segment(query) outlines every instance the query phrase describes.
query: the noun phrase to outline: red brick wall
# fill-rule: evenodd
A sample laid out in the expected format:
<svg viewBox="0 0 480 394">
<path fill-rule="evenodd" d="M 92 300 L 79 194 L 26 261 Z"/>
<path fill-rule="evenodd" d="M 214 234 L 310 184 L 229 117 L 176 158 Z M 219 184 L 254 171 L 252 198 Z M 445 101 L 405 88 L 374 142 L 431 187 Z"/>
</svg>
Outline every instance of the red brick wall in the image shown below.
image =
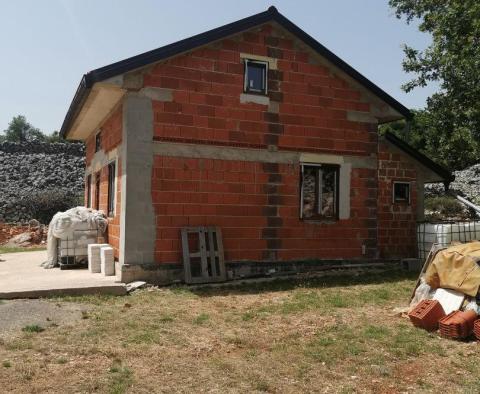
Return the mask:
<svg viewBox="0 0 480 394">
<path fill-rule="evenodd" d="M 379 188 L 378 199 L 378 245 L 382 257 L 416 257 L 416 220 L 417 188 L 416 181 L 417 177 L 416 170 L 411 158 L 390 148 L 385 141 L 379 144 L 378 165 Z M 410 204 L 404 203 L 393 203 L 393 181 L 404 181 L 410 183 Z"/>
<path fill-rule="evenodd" d="M 144 75 L 144 86 L 172 89 L 173 102 L 153 101 L 155 140 L 245 147 L 264 148 L 274 144 L 280 150 L 288 150 L 365 156 L 377 152 L 377 128 L 369 123 L 347 121 L 347 110 L 368 112 L 371 106 L 363 101 L 359 92 L 324 66 L 315 63 L 309 52 L 290 39 L 284 37 L 269 24 L 260 28 L 174 58 L 153 67 Z M 328 223 L 312 223 L 299 219 L 300 170 L 298 165 L 274 164 L 202 159 L 186 159 L 156 156 L 152 182 L 152 197 L 157 217 L 156 262 L 177 262 L 181 261 L 180 228 L 184 226 L 215 225 L 222 227 L 226 260 L 288 260 L 310 258 L 345 258 L 372 257 L 376 255 L 377 224 L 376 219 L 377 189 L 376 170 L 353 169 L 351 176 L 351 219 Z M 244 67 L 239 53 L 268 56 L 277 59 L 278 70 L 269 70 L 268 87 L 272 110 L 264 105 L 240 102 L 243 86 Z M 366 253 L 362 256 L 362 244 Z"/>
<path fill-rule="evenodd" d="M 351 207 L 351 219 L 330 223 L 311 223 L 299 219 L 299 198 L 300 170 L 298 165 L 276 164 L 205 159 L 189 159 L 155 156 L 152 186 L 152 192 L 157 224 L 155 258 L 156 262 L 181 262 L 180 228 L 185 226 L 216 225 L 222 228 L 226 261 L 247 260 L 287 260 L 309 258 L 351 258 L 362 257 L 362 244 L 366 245 L 369 256 L 375 254 L 376 222 L 374 218 L 376 198 L 375 170 L 357 169 L 352 170 Z"/>
<path fill-rule="evenodd" d="M 314 60 L 306 49 L 301 49 L 292 39 L 280 38 L 280 33 L 268 24 L 257 31 L 244 33 L 210 46 L 198 49 L 156 65 L 144 77 L 144 86 L 168 88 L 173 90 L 173 102 L 154 102 L 154 135 L 157 140 L 164 140 L 264 148 L 269 145 L 277 145 L 280 149 L 365 155 L 376 152 L 377 131 L 368 124 L 347 120 L 347 110 L 369 112 L 370 106 L 362 100 L 360 92 L 349 86 L 347 82 L 332 74 L 325 66 L 313 64 Z M 268 112 L 266 105 L 240 103 L 240 96 L 243 91 L 244 66 L 240 58 L 240 52 L 277 58 L 278 70 L 269 70 L 268 82 L 269 98 L 279 104 L 279 113 Z"/>
<path fill-rule="evenodd" d="M 122 129 L 123 125 L 122 116 L 122 108 L 120 105 L 105 121 L 101 127 L 101 136 L 102 140 L 101 142 L 102 148 L 106 154 L 107 153 L 112 150 L 120 144 L 122 140 Z M 91 161 L 95 153 L 95 139 L 96 133 L 92 133 L 86 140 L 86 162 L 87 168 L 91 163 Z"/>
<path fill-rule="evenodd" d="M 102 136 L 102 150 L 106 153 L 112 150 L 120 144 L 122 139 L 122 109 L 120 105 L 104 123 L 101 128 Z M 116 204 L 115 216 L 108 219 L 107 240 L 114 248 L 115 258 L 119 258 L 120 215 L 120 207 L 121 197 L 120 193 L 121 187 L 121 161 L 117 159 Z M 99 209 L 104 211 L 107 215 L 108 211 L 108 166 L 104 166 L 100 171 L 100 204 Z M 86 155 L 87 167 L 92 163 L 92 159 L 95 153 L 95 132 L 86 140 Z M 92 184 L 91 207 L 96 209 L 95 203 L 96 183 L 96 173 L 92 173 Z M 85 194 L 85 205 L 87 201 Z"/>
</svg>

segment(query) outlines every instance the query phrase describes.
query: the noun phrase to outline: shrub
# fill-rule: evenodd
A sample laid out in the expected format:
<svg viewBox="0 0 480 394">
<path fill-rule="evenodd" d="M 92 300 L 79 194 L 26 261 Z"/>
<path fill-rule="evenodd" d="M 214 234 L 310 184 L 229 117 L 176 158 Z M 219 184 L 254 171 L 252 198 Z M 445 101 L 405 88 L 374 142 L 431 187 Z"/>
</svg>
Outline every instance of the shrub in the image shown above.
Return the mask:
<svg viewBox="0 0 480 394">
<path fill-rule="evenodd" d="M 64 211 L 77 206 L 83 205 L 83 195 L 65 191 L 51 190 L 46 190 L 44 191 L 40 191 L 25 197 L 21 201 L 21 205 L 25 206 L 32 217 L 37 219 L 42 223 L 48 224 L 56 212 Z"/>
<path fill-rule="evenodd" d="M 469 214 L 468 210 L 458 200 L 453 197 L 449 196 L 436 196 L 434 197 L 429 197 L 425 199 L 425 210 L 429 211 L 426 215 L 428 219 L 435 220 L 447 219 L 468 218 Z"/>
</svg>

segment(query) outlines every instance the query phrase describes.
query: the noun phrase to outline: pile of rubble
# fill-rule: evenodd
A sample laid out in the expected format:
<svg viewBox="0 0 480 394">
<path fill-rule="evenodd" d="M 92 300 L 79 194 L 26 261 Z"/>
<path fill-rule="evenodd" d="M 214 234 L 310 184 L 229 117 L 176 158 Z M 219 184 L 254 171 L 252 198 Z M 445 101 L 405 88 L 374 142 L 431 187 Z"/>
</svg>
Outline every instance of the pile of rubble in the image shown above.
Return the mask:
<svg viewBox="0 0 480 394">
<path fill-rule="evenodd" d="M 84 186 L 85 151 L 84 144 L 58 143 L 17 143 L 5 142 L 0 144 L 0 222 L 25 223 L 32 219 L 41 219 L 37 212 L 51 208 L 55 212 L 62 209 L 67 209 L 71 206 L 55 207 L 62 202 L 73 200 L 82 194 Z"/>
<path fill-rule="evenodd" d="M 450 185 L 450 190 L 458 193 L 474 203 L 480 203 L 480 164 L 476 164 L 463 170 L 454 172 L 455 180 Z M 425 184 L 425 193 L 426 197 L 444 195 L 445 191 L 443 184 L 439 183 L 433 184 Z"/>
<path fill-rule="evenodd" d="M 473 241 L 467 243 L 459 244 L 444 248 L 434 245 L 424 265 L 412 298 L 408 315 L 413 325 L 429 331 L 438 330 L 442 337 L 453 339 L 465 339 L 474 335 L 480 341 L 480 296 L 479 292 L 480 284 L 480 241 Z"/>
<path fill-rule="evenodd" d="M 0 223 L 0 245 L 8 247 L 29 247 L 45 245 L 48 231 L 48 227 L 35 220 L 31 220 L 27 225 L 13 225 L 2 223 Z"/>
</svg>

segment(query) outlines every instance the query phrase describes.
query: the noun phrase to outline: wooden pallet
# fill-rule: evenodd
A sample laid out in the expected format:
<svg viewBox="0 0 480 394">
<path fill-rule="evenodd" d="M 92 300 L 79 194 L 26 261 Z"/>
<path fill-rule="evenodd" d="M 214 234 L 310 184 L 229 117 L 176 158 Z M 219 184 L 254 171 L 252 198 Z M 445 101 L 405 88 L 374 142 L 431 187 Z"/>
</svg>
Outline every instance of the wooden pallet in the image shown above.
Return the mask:
<svg viewBox="0 0 480 394">
<path fill-rule="evenodd" d="M 191 284 L 222 282 L 226 280 L 226 275 L 222 237 L 221 231 L 219 227 L 212 226 L 208 227 L 187 227 L 181 229 L 183 259 L 185 282 Z M 198 239 L 198 244 L 193 247 L 191 238 L 193 233 Z"/>
</svg>

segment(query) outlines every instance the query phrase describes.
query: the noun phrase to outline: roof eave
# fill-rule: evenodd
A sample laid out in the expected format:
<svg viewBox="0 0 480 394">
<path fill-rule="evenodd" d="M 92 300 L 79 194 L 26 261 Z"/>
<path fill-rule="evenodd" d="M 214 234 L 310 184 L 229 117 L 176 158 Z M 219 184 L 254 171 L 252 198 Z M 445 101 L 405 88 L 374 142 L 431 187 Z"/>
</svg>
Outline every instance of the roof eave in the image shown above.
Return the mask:
<svg viewBox="0 0 480 394">
<path fill-rule="evenodd" d="M 417 150 L 404 141 L 399 138 L 392 133 L 386 131 L 385 135 L 385 139 L 415 159 L 423 165 L 431 170 L 440 176 L 444 181 L 449 183 L 454 181 L 455 177 L 450 171 L 432 160 L 428 157 Z"/>
</svg>

